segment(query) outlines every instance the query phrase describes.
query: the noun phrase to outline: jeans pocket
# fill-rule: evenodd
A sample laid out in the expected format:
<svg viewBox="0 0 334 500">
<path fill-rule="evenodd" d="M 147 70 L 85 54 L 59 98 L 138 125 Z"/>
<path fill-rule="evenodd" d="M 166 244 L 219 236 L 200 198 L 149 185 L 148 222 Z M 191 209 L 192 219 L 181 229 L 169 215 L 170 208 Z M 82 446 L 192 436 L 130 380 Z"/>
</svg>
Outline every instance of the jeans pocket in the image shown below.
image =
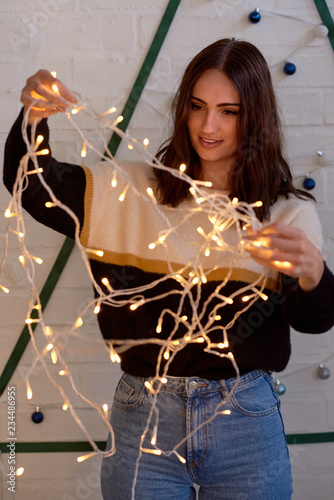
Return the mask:
<svg viewBox="0 0 334 500">
<path fill-rule="evenodd" d="M 263 417 L 277 412 L 279 408 L 279 400 L 276 394 L 271 378 L 267 373 L 263 373 L 250 380 L 240 384 L 236 387 L 231 396 L 231 403 L 235 410 L 244 415 L 255 417 Z"/>
<path fill-rule="evenodd" d="M 125 373 L 121 378 L 119 382 L 115 392 L 113 404 L 117 407 L 121 409 L 130 410 L 134 410 L 138 408 L 142 403 L 146 397 L 147 393 L 145 386 L 143 381 L 137 378 L 132 376 Z"/>
</svg>

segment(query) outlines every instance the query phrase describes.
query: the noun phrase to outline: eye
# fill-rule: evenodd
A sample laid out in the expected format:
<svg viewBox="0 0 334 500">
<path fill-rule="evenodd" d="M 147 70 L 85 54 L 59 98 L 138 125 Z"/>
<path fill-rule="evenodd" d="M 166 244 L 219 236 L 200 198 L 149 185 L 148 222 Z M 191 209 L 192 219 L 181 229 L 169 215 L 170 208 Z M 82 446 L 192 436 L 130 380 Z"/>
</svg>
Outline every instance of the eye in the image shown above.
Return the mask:
<svg viewBox="0 0 334 500">
<path fill-rule="evenodd" d="M 194 110 L 199 111 L 203 109 L 201 105 L 198 104 L 193 102 L 191 105 L 191 109 Z"/>
<path fill-rule="evenodd" d="M 223 115 L 224 114 L 228 116 L 234 116 L 238 115 L 238 112 L 234 110 L 231 110 L 227 109 L 223 111 Z"/>
</svg>

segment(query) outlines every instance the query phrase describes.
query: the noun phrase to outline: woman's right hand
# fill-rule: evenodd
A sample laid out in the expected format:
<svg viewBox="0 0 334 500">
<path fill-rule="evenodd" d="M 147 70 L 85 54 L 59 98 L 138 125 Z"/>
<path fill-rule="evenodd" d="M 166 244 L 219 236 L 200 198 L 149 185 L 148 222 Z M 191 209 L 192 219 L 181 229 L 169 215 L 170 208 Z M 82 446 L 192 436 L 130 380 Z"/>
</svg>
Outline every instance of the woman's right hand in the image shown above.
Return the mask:
<svg viewBox="0 0 334 500">
<path fill-rule="evenodd" d="M 52 75 L 50 71 L 46 70 L 39 70 L 39 71 L 27 79 L 26 84 L 21 93 L 21 101 L 25 107 L 24 112 L 25 114 L 28 110 L 32 103 L 34 103 L 29 112 L 28 122 L 30 126 L 37 120 L 38 122 L 45 118 L 46 118 L 59 112 L 64 112 L 72 103 L 76 103 L 77 101 L 75 94 L 68 89 L 63 83 Z"/>
</svg>

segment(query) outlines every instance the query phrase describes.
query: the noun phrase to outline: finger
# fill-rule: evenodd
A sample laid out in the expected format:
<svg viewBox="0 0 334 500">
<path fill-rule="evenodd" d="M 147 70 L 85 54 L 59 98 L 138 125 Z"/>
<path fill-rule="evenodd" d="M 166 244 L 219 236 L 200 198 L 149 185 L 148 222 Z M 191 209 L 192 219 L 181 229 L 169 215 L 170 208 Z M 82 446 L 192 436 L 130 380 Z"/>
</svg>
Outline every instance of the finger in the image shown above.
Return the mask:
<svg viewBox="0 0 334 500">
<path fill-rule="evenodd" d="M 291 262 L 282 260 L 270 261 L 265 260 L 258 258 L 254 257 L 253 260 L 262 266 L 267 268 L 276 270 L 277 271 L 285 274 L 292 277 L 298 277 L 298 273 Z"/>
<path fill-rule="evenodd" d="M 276 250 L 283 252 L 299 253 L 297 254 L 304 253 L 305 247 L 302 238 L 294 239 L 289 238 L 279 235 L 270 236 L 266 237 L 258 235 L 254 235 L 256 236 L 245 237 L 243 241 L 246 246 L 253 246 L 253 247 Z"/>
<path fill-rule="evenodd" d="M 75 94 L 68 89 L 61 81 L 56 78 L 47 70 L 40 70 L 34 75 L 27 79 L 27 83 L 22 92 L 21 97 L 22 102 L 26 105 L 26 100 L 33 96 L 37 99 L 43 99 L 48 102 L 52 102 L 65 107 L 69 107 L 69 102 L 73 103 L 77 101 Z"/>
<path fill-rule="evenodd" d="M 253 246 L 247 247 L 246 245 L 246 249 L 250 254 L 253 258 L 257 258 L 267 262 L 278 261 L 288 261 L 294 264 L 300 264 L 300 257 L 293 252 L 281 252 L 283 251 L 268 248 Z"/>
<path fill-rule="evenodd" d="M 266 225 L 261 228 L 260 235 L 263 236 L 275 235 L 279 235 L 284 238 L 298 238 L 304 234 L 303 231 L 298 228 L 297 228 L 280 223 L 275 223 L 267 225 Z"/>
</svg>

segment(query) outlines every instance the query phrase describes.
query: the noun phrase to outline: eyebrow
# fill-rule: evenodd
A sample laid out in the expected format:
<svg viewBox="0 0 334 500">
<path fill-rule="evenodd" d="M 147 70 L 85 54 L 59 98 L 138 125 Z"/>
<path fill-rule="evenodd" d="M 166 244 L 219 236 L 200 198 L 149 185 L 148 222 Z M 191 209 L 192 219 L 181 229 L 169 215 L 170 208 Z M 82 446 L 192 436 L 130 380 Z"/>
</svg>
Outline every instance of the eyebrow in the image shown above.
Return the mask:
<svg viewBox="0 0 334 500">
<path fill-rule="evenodd" d="M 238 103 L 221 103 L 217 104 L 217 107 L 232 106 L 236 106 L 240 107 L 240 104 Z M 203 100 L 194 96 L 191 96 L 191 98 L 200 102 L 206 105 L 207 103 Z"/>
</svg>

